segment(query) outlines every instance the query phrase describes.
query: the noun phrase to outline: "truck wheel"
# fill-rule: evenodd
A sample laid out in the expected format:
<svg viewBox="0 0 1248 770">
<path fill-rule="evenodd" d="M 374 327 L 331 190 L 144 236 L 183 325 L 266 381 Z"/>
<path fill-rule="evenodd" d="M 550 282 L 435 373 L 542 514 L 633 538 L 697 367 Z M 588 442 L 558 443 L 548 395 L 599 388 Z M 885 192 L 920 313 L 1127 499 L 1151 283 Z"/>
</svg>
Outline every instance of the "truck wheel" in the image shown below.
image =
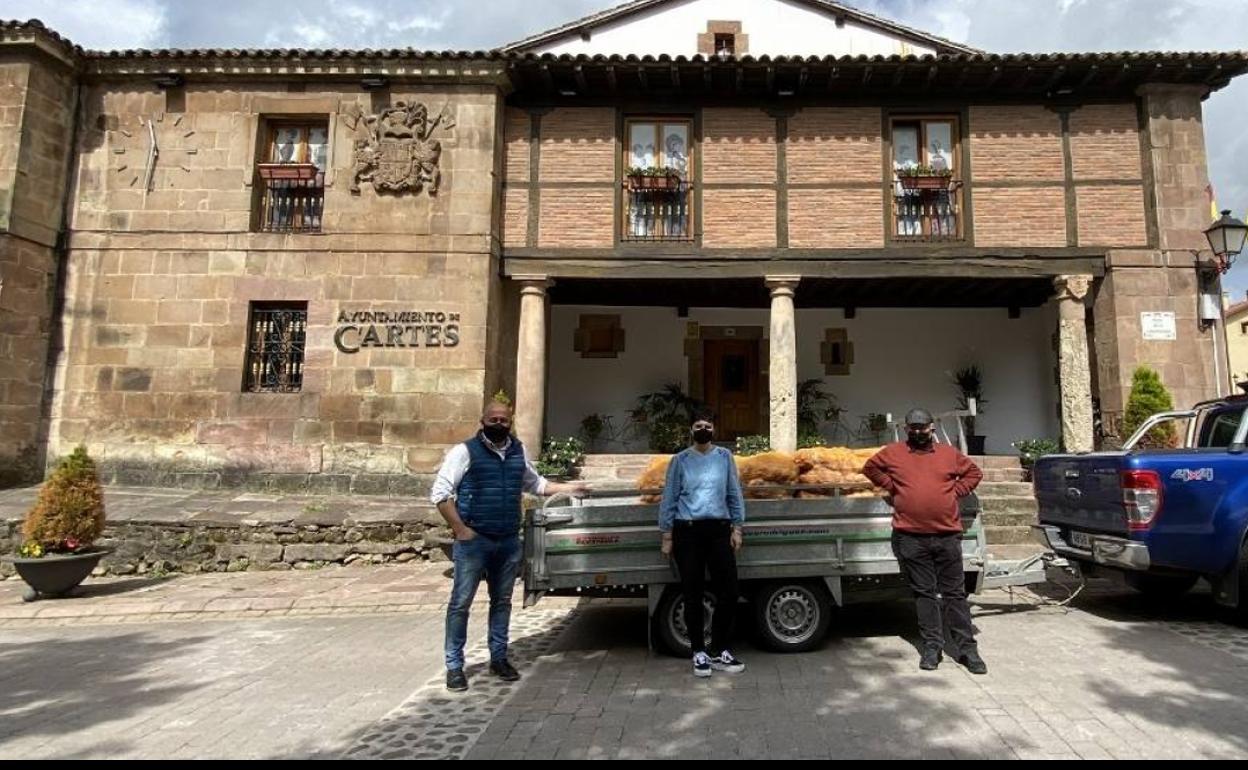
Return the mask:
<svg viewBox="0 0 1248 770">
<path fill-rule="evenodd" d="M 815 648 L 823 641 L 830 623 L 833 609 L 831 597 L 824 584 L 814 581 L 775 581 L 766 584 L 754 594 L 756 629 L 761 643 L 765 648 L 779 652 L 804 652 Z"/>
<path fill-rule="evenodd" d="M 1170 599 L 1179 597 L 1187 593 L 1194 585 L 1199 577 L 1195 575 L 1160 575 L 1145 573 L 1127 573 L 1125 577 L 1128 585 L 1137 591 L 1147 596 L 1162 599 Z"/>
<path fill-rule="evenodd" d="M 684 613 L 684 600 L 680 587 L 675 585 L 668 587 L 661 597 L 652 621 L 654 633 L 661 647 L 671 654 L 678 657 L 690 657 L 692 653 Z M 704 638 L 709 644 L 711 632 L 711 623 L 715 602 L 713 594 L 707 592 L 704 596 Z"/>
</svg>

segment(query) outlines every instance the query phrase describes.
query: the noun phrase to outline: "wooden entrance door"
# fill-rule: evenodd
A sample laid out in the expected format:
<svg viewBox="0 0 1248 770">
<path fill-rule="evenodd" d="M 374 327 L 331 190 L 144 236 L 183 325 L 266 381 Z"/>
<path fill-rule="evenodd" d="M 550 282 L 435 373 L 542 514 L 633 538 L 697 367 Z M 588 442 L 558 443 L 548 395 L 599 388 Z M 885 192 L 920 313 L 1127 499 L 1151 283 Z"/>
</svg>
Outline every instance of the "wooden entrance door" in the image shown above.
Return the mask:
<svg viewBox="0 0 1248 770">
<path fill-rule="evenodd" d="M 733 440 L 739 436 L 759 434 L 760 392 L 759 361 L 759 340 L 716 339 L 704 341 L 704 398 L 716 415 L 716 439 L 721 440 Z"/>
</svg>

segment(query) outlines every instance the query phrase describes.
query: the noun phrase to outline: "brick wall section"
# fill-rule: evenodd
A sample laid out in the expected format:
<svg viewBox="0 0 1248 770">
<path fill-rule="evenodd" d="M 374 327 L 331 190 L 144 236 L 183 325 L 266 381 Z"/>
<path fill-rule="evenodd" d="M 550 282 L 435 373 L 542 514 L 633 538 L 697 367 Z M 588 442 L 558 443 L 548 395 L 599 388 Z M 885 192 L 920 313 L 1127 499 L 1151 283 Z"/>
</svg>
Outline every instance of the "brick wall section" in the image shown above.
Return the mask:
<svg viewBox="0 0 1248 770">
<path fill-rule="evenodd" d="M 708 183 L 747 183 L 752 182 L 770 184 L 776 182 L 776 120 L 762 111 L 754 109 L 707 108 L 703 113 L 702 179 Z"/>
<path fill-rule="evenodd" d="M 1140 179 L 1142 172 L 1137 111 L 1134 104 L 1090 105 L 1074 111 L 1070 117 L 1070 139 L 1075 179 Z"/>
<path fill-rule="evenodd" d="M 503 227 L 502 239 L 505 247 L 522 247 L 526 245 L 527 239 L 529 207 L 529 190 L 522 188 L 506 188 L 504 198 Z"/>
<path fill-rule="evenodd" d="M 1060 121 L 1058 114 L 1039 106 L 975 106 L 970 109 L 970 141 L 972 160 L 972 172 L 975 182 L 1044 180 L 1059 181 L 1064 180 L 1064 167 Z M 975 210 L 977 220 L 982 214 L 977 203 Z"/>
<path fill-rule="evenodd" d="M 793 183 L 832 183 L 849 181 L 860 182 L 880 181 L 882 173 L 881 111 L 877 108 L 806 108 L 789 119 L 786 152 L 788 182 Z"/>
<path fill-rule="evenodd" d="M 1145 226 L 1144 195 L 1143 187 L 1114 185 L 1110 186 L 1080 186 L 1076 190 L 1079 242 L 1080 246 L 1146 246 L 1148 240 Z"/>
<path fill-rule="evenodd" d="M 1066 245 L 1065 214 L 1065 193 L 1062 187 L 1027 188 L 983 188 L 976 186 L 973 191 L 975 241 L 977 246 L 1004 247 L 1060 247 Z"/>
<path fill-rule="evenodd" d="M 574 181 L 615 181 L 615 154 L 616 112 L 610 108 L 560 108 L 543 115 L 541 121 L 540 179 L 545 182 Z"/>
<path fill-rule="evenodd" d="M 504 179 L 508 182 L 529 182 L 530 176 L 531 119 L 526 111 L 508 107 L 504 112 L 505 123 L 504 128 L 504 142 L 505 162 Z"/>
<path fill-rule="evenodd" d="M 714 248 L 737 247 L 770 247 L 776 245 L 775 193 L 771 190 L 751 189 L 742 190 L 710 189 L 703 192 L 703 245 Z"/>
<path fill-rule="evenodd" d="M 611 247 L 614 242 L 613 234 L 614 222 L 614 188 L 597 189 L 575 188 L 545 188 L 541 193 L 538 245 L 544 247 Z"/>
<path fill-rule="evenodd" d="M 884 242 L 882 225 L 883 209 L 882 193 L 878 190 L 818 190 L 797 189 L 789 191 L 788 212 L 789 245 L 794 248 L 859 248 L 882 247 Z"/>
</svg>

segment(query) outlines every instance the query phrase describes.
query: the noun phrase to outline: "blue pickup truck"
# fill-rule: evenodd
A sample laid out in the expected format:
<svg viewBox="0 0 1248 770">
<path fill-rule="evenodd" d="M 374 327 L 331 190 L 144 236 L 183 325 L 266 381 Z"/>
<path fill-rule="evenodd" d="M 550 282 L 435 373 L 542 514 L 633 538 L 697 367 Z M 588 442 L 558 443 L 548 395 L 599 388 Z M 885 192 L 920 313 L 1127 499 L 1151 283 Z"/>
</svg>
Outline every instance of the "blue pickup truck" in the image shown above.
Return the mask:
<svg viewBox="0 0 1248 770">
<path fill-rule="evenodd" d="M 1048 548 L 1080 566 L 1085 574 L 1118 573 L 1139 592 L 1172 597 L 1186 592 L 1202 577 L 1210 581 L 1216 601 L 1248 617 L 1248 456 L 1245 450 L 1247 396 L 1235 396 L 1197 404 L 1192 410 L 1155 414 L 1125 443 L 1122 451 L 1053 455 L 1040 458 L 1033 469 L 1033 483 L 1039 509 L 1037 535 Z M 1137 445 L 1151 429 L 1167 421 L 1175 421 L 1180 449 L 1144 449 Z"/>
</svg>

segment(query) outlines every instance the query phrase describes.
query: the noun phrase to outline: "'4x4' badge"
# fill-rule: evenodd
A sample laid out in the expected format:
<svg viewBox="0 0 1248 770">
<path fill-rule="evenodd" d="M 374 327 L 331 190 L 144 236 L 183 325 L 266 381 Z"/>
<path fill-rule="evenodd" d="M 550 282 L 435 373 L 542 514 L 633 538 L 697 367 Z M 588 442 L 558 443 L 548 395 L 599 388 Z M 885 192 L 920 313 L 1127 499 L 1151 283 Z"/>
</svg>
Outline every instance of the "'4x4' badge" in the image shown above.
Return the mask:
<svg viewBox="0 0 1248 770">
<path fill-rule="evenodd" d="M 1196 481 L 1213 481 L 1214 477 L 1214 472 L 1212 468 L 1186 469 L 1177 469 L 1171 474 L 1170 478 L 1181 482 Z"/>
</svg>

